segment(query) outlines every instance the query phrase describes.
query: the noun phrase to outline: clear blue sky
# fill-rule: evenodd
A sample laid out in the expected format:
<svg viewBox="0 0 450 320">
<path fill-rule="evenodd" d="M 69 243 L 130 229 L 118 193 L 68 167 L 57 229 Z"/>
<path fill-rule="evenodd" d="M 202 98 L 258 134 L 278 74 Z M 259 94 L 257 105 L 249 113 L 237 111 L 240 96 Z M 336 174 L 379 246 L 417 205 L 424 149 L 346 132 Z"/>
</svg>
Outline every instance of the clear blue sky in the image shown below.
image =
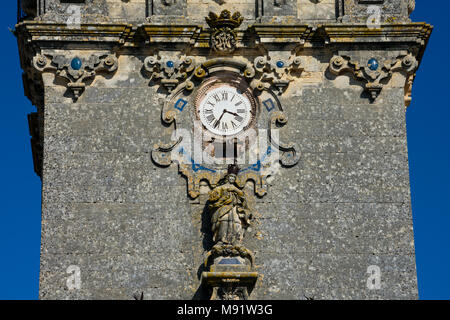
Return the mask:
<svg viewBox="0 0 450 320">
<path fill-rule="evenodd" d="M 449 1 L 440 1 L 432 5 L 427 1 L 417 0 L 416 10 L 412 16 L 414 21 L 425 21 L 436 26 L 414 85 L 412 103 L 407 112 L 408 139 L 416 251 L 420 299 L 450 299 L 450 183 L 450 136 L 449 131 L 450 111 L 448 78 L 449 46 L 449 19 L 450 5 Z M 7 28 L 13 28 L 16 21 L 16 0 L 6 0 L 2 5 L 0 26 L 2 72 L 1 81 L 1 108 L 3 119 L 0 128 L 3 139 L 0 160 L 3 177 L 0 187 L 1 206 L 0 217 L 0 299 L 38 299 L 39 260 L 40 250 L 40 224 L 41 186 L 39 178 L 34 174 L 27 121 L 27 114 L 36 110 L 24 96 L 16 40 Z"/>
</svg>

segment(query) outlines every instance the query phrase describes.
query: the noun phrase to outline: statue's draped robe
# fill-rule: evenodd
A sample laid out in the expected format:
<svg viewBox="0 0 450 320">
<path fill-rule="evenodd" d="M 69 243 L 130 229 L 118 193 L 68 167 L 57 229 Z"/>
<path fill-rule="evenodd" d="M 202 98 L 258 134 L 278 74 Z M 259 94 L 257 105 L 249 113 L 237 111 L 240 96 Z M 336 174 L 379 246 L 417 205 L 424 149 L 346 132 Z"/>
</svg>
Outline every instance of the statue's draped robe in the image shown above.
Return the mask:
<svg viewBox="0 0 450 320">
<path fill-rule="evenodd" d="M 243 197 L 243 192 L 230 184 L 226 184 L 216 187 L 210 194 L 210 203 L 209 207 L 212 213 L 213 212 L 211 220 L 212 224 L 212 229 L 214 236 L 213 240 L 215 243 L 232 244 L 232 245 L 237 244 L 242 240 L 243 233 L 242 222 L 239 213 L 244 211 L 243 205 L 246 201 Z"/>
</svg>

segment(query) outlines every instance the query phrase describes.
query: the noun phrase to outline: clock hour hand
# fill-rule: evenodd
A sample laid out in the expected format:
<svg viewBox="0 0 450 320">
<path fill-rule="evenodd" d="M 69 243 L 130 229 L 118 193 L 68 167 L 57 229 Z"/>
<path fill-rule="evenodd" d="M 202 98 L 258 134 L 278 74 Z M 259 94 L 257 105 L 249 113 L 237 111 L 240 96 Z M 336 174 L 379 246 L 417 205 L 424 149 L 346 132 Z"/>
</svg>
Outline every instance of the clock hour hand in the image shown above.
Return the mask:
<svg viewBox="0 0 450 320">
<path fill-rule="evenodd" d="M 237 113 L 228 111 L 229 110 L 223 110 L 226 112 L 231 114 L 235 116 L 239 116 Z"/>
</svg>

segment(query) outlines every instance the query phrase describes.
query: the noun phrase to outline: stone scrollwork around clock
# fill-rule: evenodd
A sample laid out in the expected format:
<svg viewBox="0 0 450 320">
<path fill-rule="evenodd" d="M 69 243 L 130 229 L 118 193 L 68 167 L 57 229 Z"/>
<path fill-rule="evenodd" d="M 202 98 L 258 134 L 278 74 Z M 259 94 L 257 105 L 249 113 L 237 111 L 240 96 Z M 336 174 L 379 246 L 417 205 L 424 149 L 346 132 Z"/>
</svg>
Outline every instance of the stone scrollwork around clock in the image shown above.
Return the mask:
<svg viewBox="0 0 450 320">
<path fill-rule="evenodd" d="M 190 146 L 201 146 L 203 154 L 214 154 L 212 147 L 218 140 L 205 139 L 205 129 L 197 115 L 199 95 L 221 86 L 234 86 L 255 101 L 255 114 L 251 126 L 245 127 L 256 131 L 258 135 L 263 136 L 267 144 L 258 146 L 253 162 L 239 163 L 241 169 L 236 178 L 236 185 L 243 188 L 249 180 L 253 182 L 255 194 L 261 197 L 267 193 L 268 187 L 267 178 L 275 174 L 280 167 L 292 167 L 299 161 L 300 154 L 295 143 L 282 143 L 276 133 L 280 130 L 287 130 L 288 118 L 279 99 L 288 85 L 295 77 L 292 71 L 301 69 L 300 59 L 291 58 L 281 67 L 276 67 L 277 60 L 273 63 L 266 58 L 261 58 L 251 61 L 244 59 L 216 58 L 200 62 L 198 58 L 186 57 L 170 60 L 157 59 L 152 57 L 146 59 L 146 71 L 150 73 L 153 79 L 161 79 L 160 85 L 166 87 L 170 84 L 166 98 L 161 98 L 161 120 L 166 126 L 173 125 L 172 135 L 162 138 L 162 142 L 154 146 L 151 157 L 155 163 L 164 167 L 169 166 L 173 163 L 178 163 L 179 172 L 187 179 L 189 197 L 196 199 L 200 194 L 201 181 L 207 181 L 211 188 L 216 187 L 227 171 L 225 163 L 205 163 L 198 159 Z M 239 148 L 247 148 L 245 152 L 252 148 L 247 145 Z M 248 129 L 243 129 L 244 136 Z M 233 133 L 232 137 L 241 135 Z M 168 61 L 174 63 L 167 66 Z M 228 110 L 229 113 L 237 112 Z"/>
<path fill-rule="evenodd" d="M 95 55 L 91 55 L 88 57 L 80 57 L 75 55 L 71 57 L 63 55 L 59 55 L 37 54 L 33 59 L 33 67 L 40 72 L 54 72 L 59 77 L 63 79 L 67 82 L 67 87 L 73 94 L 75 102 L 83 92 L 86 86 L 86 82 L 94 78 L 100 72 L 112 73 L 116 71 L 118 67 L 118 58 L 113 54 Z"/>
<path fill-rule="evenodd" d="M 376 99 L 385 85 L 384 81 L 388 81 L 392 76 L 394 72 L 405 72 L 407 79 L 412 75 L 413 75 L 418 66 L 418 63 L 415 57 L 411 54 L 405 54 L 407 55 L 400 56 L 393 60 L 387 59 L 381 65 L 375 58 L 371 58 L 366 65 L 362 66 L 359 62 L 353 60 L 347 56 L 333 56 L 330 61 L 329 69 L 332 74 L 336 75 L 340 75 L 347 72 L 351 73 L 355 78 L 365 82 L 364 88 L 366 92 L 368 92 L 372 101 L 376 100 Z"/>
</svg>

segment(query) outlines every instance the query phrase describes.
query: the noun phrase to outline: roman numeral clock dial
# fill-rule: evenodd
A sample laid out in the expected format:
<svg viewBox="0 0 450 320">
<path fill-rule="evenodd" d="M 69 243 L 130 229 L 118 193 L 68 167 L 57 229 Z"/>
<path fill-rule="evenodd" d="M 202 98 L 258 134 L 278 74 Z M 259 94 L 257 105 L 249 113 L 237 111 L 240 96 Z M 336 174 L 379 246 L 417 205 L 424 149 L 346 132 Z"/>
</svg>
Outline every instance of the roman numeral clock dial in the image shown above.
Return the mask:
<svg viewBox="0 0 450 320">
<path fill-rule="evenodd" d="M 248 127 L 252 119 L 254 112 L 252 109 L 252 105 L 248 97 L 244 94 L 240 93 L 238 89 L 232 86 L 223 85 L 209 90 L 200 101 L 197 107 L 197 110 L 200 120 L 206 129 L 217 135 L 228 136 L 234 135 L 239 133 Z"/>
</svg>

